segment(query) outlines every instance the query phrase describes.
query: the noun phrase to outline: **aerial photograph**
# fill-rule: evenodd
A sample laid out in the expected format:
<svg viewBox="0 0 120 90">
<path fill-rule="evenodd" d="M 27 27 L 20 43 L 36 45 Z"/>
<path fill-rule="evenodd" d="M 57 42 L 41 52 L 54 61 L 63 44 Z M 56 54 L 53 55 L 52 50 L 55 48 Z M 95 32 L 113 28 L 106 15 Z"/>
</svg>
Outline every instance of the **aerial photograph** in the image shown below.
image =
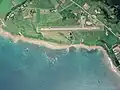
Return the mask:
<svg viewBox="0 0 120 90">
<path fill-rule="evenodd" d="M 120 90 L 120 0 L 0 0 L 0 90 Z"/>
</svg>

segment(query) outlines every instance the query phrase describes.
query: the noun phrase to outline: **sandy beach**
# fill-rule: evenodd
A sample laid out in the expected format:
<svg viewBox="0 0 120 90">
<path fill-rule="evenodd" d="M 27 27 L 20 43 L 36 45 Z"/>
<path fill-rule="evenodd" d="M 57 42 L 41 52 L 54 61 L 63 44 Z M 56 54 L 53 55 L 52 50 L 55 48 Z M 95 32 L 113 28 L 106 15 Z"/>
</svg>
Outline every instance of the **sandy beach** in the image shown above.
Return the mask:
<svg viewBox="0 0 120 90">
<path fill-rule="evenodd" d="M 118 71 L 117 67 L 114 66 L 111 59 L 109 57 L 107 53 L 104 49 L 103 47 L 99 46 L 89 46 L 82 44 L 67 45 L 62 45 L 54 43 L 41 40 L 34 39 L 25 37 L 24 36 L 16 35 L 12 35 L 11 33 L 4 31 L 0 26 L 0 35 L 5 38 L 7 38 L 13 40 L 14 43 L 17 43 L 19 41 L 25 42 L 37 45 L 44 46 L 51 49 L 66 49 L 73 46 L 73 47 L 78 48 L 84 48 L 88 50 L 89 51 L 95 49 L 97 49 L 103 52 L 104 54 L 104 58 L 105 62 L 109 68 L 119 76 L 120 76 L 120 71 Z"/>
</svg>

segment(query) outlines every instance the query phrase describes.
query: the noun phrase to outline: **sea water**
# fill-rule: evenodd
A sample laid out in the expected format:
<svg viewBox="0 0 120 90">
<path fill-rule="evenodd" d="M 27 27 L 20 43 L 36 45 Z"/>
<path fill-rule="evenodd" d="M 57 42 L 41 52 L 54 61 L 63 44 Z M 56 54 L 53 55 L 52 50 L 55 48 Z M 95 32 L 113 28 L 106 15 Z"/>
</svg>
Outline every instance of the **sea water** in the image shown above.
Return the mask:
<svg viewBox="0 0 120 90">
<path fill-rule="evenodd" d="M 91 52 L 84 49 L 76 50 L 71 50 L 68 52 L 65 50 L 53 50 L 43 47 L 31 44 L 23 43 L 21 42 L 17 43 L 13 43 L 9 40 L 2 38 L 0 38 L 0 90 L 120 90 L 119 81 L 120 77 L 118 77 L 104 64 L 103 59 L 103 54 L 100 52 L 96 50 Z"/>
</svg>

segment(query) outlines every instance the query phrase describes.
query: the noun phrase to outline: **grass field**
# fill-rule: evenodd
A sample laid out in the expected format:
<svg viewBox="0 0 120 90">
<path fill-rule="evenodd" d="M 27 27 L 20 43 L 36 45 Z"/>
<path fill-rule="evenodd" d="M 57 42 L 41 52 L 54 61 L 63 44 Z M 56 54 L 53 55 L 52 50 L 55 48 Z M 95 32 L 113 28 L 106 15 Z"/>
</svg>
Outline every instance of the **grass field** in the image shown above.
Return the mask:
<svg viewBox="0 0 120 90">
<path fill-rule="evenodd" d="M 59 3 L 55 0 L 51 0 L 51 2 L 54 6 L 58 4 Z"/>
<path fill-rule="evenodd" d="M 60 13 L 58 9 L 58 12 L 50 13 L 46 14 L 42 14 L 41 12 L 40 17 L 40 22 L 41 26 L 67 26 L 74 25 L 78 25 L 77 21 L 75 19 L 71 18 L 64 20 L 61 19 L 65 16 L 63 15 L 67 13 L 63 10 L 68 10 L 66 11 L 72 10 L 74 12 L 79 12 L 80 10 L 81 9 L 74 4 L 73 3 L 72 5 L 70 1 L 68 4 L 69 5 L 70 3 L 71 5 L 70 6 L 64 9 L 64 7 L 61 9 L 59 10 L 62 10 Z M 65 8 L 67 6 L 66 4 Z"/>
<path fill-rule="evenodd" d="M 66 31 L 63 32 L 66 37 L 62 36 L 58 33 L 60 33 L 60 31 L 58 32 L 59 31 L 55 31 L 53 32 L 49 31 L 47 32 L 42 32 L 45 38 L 46 37 L 48 39 L 54 40 L 58 42 L 59 43 L 70 44 L 70 41 L 66 38 L 68 35 L 68 31 L 64 32 Z M 61 32 L 62 33 L 62 30 Z"/>
<path fill-rule="evenodd" d="M 10 20 L 6 22 L 7 28 L 6 26 L 5 30 L 14 34 L 19 34 L 18 31 L 19 33 L 19 29 L 13 24 L 11 20 Z"/>
<path fill-rule="evenodd" d="M 40 14 L 40 9 L 36 9 L 36 23 L 40 23 L 41 19 L 39 18 L 41 17 Z"/>
<path fill-rule="evenodd" d="M 49 22 L 43 25 L 46 26 L 68 26 L 73 25 L 71 26 L 76 25 L 77 25 L 77 24 L 76 20 L 72 19 L 64 20 L 64 21 L 61 19 L 59 19 L 53 22 Z"/>
<path fill-rule="evenodd" d="M 0 18 L 3 18 L 7 12 L 9 12 L 12 5 L 11 0 L 0 0 Z"/>
<path fill-rule="evenodd" d="M 35 24 L 30 22 L 30 20 L 26 19 L 24 20 L 16 22 L 18 23 L 14 23 L 12 22 L 14 21 L 10 20 L 6 22 L 7 28 L 5 28 L 5 30 L 12 33 L 13 34 L 17 34 L 18 36 L 19 32 L 23 34 L 24 36 L 38 38 L 40 36 L 37 32 L 36 34 L 36 25 Z"/>
<path fill-rule="evenodd" d="M 4 0 L 0 0 L 0 5 L 3 1 Z"/>
<path fill-rule="evenodd" d="M 26 0 L 14 0 L 16 4 L 19 4 L 25 1 Z"/>
<path fill-rule="evenodd" d="M 43 26 L 49 26 L 50 23 L 60 19 L 62 18 L 60 14 L 56 12 L 52 13 L 46 14 L 40 14 L 40 24 Z M 56 22 L 56 24 L 57 24 L 57 23 Z"/>
<path fill-rule="evenodd" d="M 36 8 L 49 9 L 54 8 L 54 6 L 51 1 L 52 0 L 33 0 L 32 4 L 30 4 L 30 6 Z"/>
<path fill-rule="evenodd" d="M 62 32 L 63 31 L 57 32 L 44 32 L 44 37 L 48 38 L 46 39 L 51 39 L 59 42 L 60 44 L 60 42 L 66 44 L 71 44 L 69 43 L 73 44 L 71 43 L 78 44 L 83 43 L 87 45 L 97 45 L 99 39 L 105 38 L 105 35 L 103 31 L 86 31 L 82 30 L 84 31 L 74 31 L 72 37 L 73 35 L 73 39 L 70 39 L 69 36 L 69 32 L 68 31 L 64 32 L 66 31 Z M 81 41 L 84 40 L 83 42 Z"/>
<path fill-rule="evenodd" d="M 79 44 L 82 40 L 83 39 L 84 39 L 83 43 L 87 45 L 96 45 L 98 41 L 96 41 L 103 37 L 105 37 L 105 35 L 103 31 L 98 31 L 100 30 L 96 31 L 77 31 L 73 32 L 74 37 L 73 42 L 74 43 Z"/>
</svg>

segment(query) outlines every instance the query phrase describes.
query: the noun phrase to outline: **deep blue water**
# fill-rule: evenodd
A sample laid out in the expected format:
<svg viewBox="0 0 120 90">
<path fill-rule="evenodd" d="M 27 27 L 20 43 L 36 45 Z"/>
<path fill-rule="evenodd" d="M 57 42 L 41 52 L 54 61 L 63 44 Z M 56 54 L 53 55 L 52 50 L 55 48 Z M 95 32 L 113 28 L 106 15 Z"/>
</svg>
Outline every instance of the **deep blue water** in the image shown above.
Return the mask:
<svg viewBox="0 0 120 90">
<path fill-rule="evenodd" d="M 0 90 L 120 90 L 119 82 L 119 78 L 107 68 L 107 66 L 102 62 L 103 57 L 102 53 L 98 52 L 87 52 L 86 50 L 74 51 L 68 52 L 68 54 L 65 50 L 57 51 L 59 50 L 54 51 L 46 48 L 37 46 L 35 45 L 23 43 L 15 43 L 17 44 L 12 43 L 8 40 L 1 38 L 0 39 Z"/>
</svg>

